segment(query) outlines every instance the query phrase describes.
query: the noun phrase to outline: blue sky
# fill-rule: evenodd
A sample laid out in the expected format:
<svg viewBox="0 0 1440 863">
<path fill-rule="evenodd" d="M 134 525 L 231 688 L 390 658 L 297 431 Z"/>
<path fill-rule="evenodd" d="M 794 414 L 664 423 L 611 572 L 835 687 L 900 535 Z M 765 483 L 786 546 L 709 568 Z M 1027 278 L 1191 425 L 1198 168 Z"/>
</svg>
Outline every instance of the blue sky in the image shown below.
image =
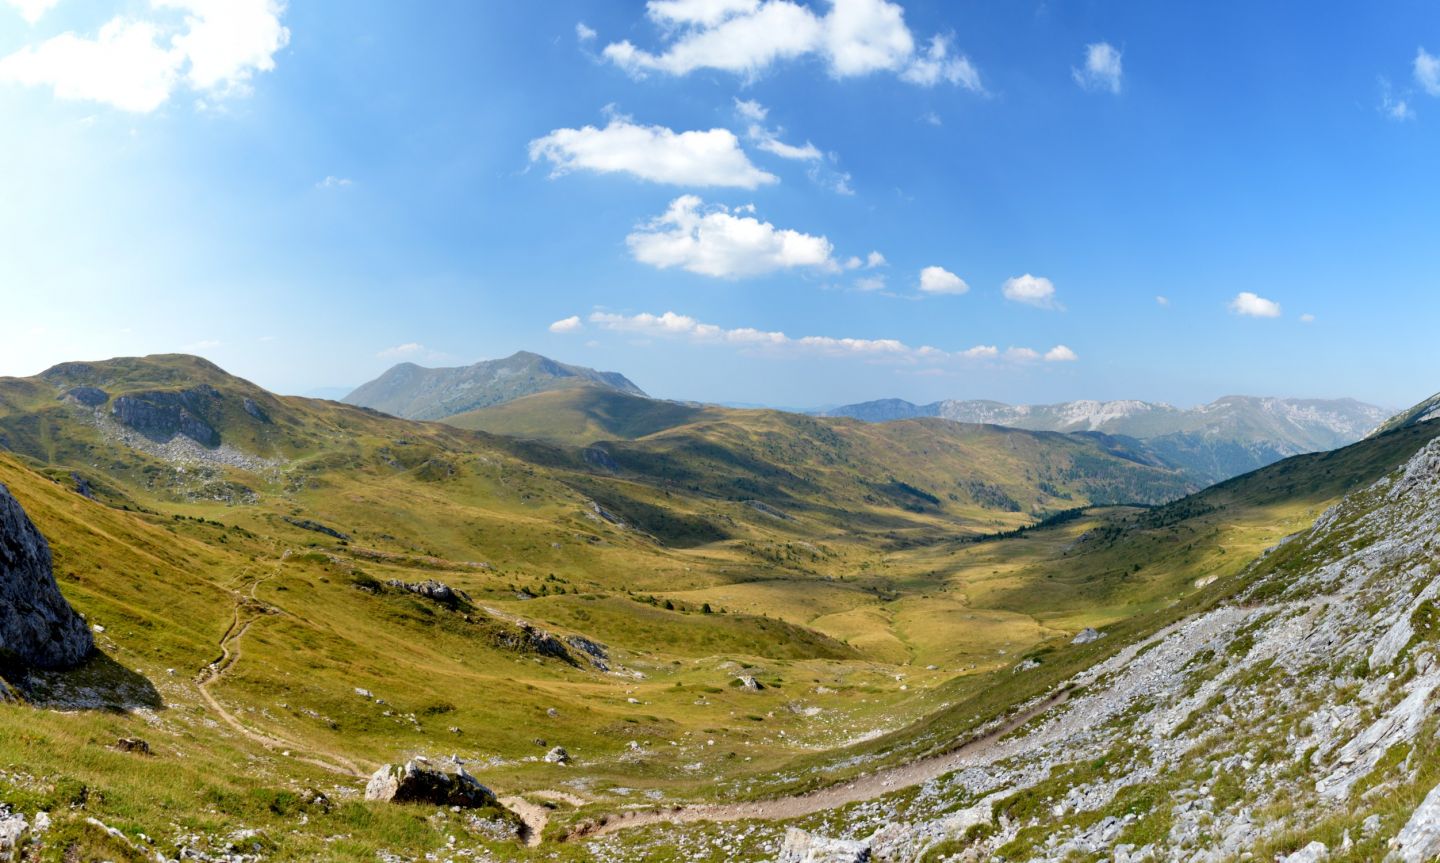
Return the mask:
<svg viewBox="0 0 1440 863">
<path fill-rule="evenodd" d="M 934 0 L 663 0 L 647 3 L 513 2 L 344 3 L 261 0 L 0 0 L 0 315 L 0 374 L 32 374 L 60 360 L 190 350 L 282 393 L 364 382 L 398 360 L 457 365 L 525 349 L 626 374 L 655 396 L 806 407 L 876 398 L 993 398 L 1014 402 L 1133 397 L 1187 405 L 1231 393 L 1355 397 L 1401 407 L 1440 389 L 1440 197 L 1440 8 L 1431 3 L 963 3 Z"/>
</svg>

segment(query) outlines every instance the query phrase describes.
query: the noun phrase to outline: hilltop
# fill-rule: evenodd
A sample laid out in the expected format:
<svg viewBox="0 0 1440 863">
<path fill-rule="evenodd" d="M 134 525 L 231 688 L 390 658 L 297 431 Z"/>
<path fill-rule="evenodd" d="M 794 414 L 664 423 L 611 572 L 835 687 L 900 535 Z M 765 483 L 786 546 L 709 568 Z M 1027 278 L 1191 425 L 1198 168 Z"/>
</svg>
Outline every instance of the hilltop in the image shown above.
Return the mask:
<svg viewBox="0 0 1440 863">
<path fill-rule="evenodd" d="M 342 399 L 343 403 L 367 407 L 407 419 L 430 420 L 440 419 L 539 392 L 590 386 L 643 396 L 643 391 L 623 375 L 561 363 L 533 353 L 521 351 L 506 358 L 479 362 L 465 367 L 443 368 L 425 368 L 409 362 L 396 365 L 376 379 L 360 386 Z"/>
<path fill-rule="evenodd" d="M 1362 439 L 1390 416 L 1389 411 L 1351 399 L 1325 400 L 1228 396 L 1191 409 L 1180 409 L 1166 404 L 1137 401 L 1076 401 L 1045 405 L 1009 405 L 1001 402 L 944 400 L 920 406 L 895 398 L 849 405 L 825 411 L 824 415 L 853 417 L 876 423 L 918 417 L 937 417 L 959 422 L 990 423 L 1011 427 L 1062 432 L 1097 431 L 1140 439 L 1163 461 L 1209 483 L 1219 481 L 1297 454 L 1332 449 Z"/>
</svg>

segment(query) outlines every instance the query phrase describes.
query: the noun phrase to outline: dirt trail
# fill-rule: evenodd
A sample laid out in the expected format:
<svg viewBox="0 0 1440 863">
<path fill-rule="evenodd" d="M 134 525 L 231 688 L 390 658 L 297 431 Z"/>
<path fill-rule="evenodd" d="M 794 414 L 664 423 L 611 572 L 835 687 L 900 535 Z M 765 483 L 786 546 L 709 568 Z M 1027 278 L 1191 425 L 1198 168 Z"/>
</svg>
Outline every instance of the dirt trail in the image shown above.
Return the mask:
<svg viewBox="0 0 1440 863">
<path fill-rule="evenodd" d="M 237 593 L 233 620 L 219 641 L 219 656 L 202 670 L 195 680 L 201 696 L 208 706 L 229 726 L 244 737 L 268 749 L 291 752 L 305 749 L 302 745 L 286 738 L 253 730 L 242 723 L 215 698 L 210 689 L 240 657 L 239 640 L 256 620 L 265 615 L 283 613 L 280 609 L 269 606 L 258 600 L 256 593 L 262 583 L 278 575 L 291 551 L 287 550 L 276 563 L 271 572 L 255 580 L 246 594 Z M 290 754 L 291 758 L 343 775 L 357 777 L 365 775 L 356 764 L 341 756 L 329 752 L 327 760 L 313 756 Z"/>
<path fill-rule="evenodd" d="M 704 821 L 721 822 L 744 820 L 788 820 L 876 798 L 895 791 L 919 785 L 965 766 L 991 749 L 1000 738 L 1067 700 L 1069 691 L 1062 691 L 1011 718 L 991 732 L 971 739 L 947 752 L 857 778 L 849 782 L 797 795 L 766 800 L 726 804 L 705 804 L 685 805 L 659 810 L 628 811 L 604 816 L 598 821 L 581 825 L 566 836 L 566 840 L 598 836 L 633 828 L 663 823 L 674 824 Z"/>
</svg>

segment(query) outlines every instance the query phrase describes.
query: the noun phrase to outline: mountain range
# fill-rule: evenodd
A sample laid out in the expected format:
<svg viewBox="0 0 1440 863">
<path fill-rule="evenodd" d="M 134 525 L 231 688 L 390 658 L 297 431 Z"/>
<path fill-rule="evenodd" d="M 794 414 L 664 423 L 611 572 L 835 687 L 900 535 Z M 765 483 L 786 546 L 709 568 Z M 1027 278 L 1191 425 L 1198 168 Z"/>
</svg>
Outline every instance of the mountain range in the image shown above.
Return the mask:
<svg viewBox="0 0 1440 863">
<path fill-rule="evenodd" d="M 823 415 L 853 417 L 874 423 L 919 417 L 937 417 L 957 422 L 997 424 L 1017 428 L 1065 432 L 1095 431 L 1141 439 L 1161 459 L 1209 482 L 1219 481 L 1299 453 L 1329 450 L 1361 439 L 1387 419 L 1393 412 L 1351 399 L 1325 400 L 1229 396 L 1189 409 L 1142 401 L 1076 401 L 1044 405 L 1013 405 L 992 401 L 945 400 L 919 405 L 895 398 L 854 404 L 825 411 Z"/>
</svg>

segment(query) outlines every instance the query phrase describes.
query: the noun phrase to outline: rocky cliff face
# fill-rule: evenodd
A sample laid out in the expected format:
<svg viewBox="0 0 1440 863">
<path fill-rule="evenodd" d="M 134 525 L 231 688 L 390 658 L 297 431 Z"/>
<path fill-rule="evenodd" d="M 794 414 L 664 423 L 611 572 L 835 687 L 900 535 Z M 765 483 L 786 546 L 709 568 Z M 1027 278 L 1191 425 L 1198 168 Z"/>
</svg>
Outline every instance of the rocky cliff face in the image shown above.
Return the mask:
<svg viewBox="0 0 1440 863">
<path fill-rule="evenodd" d="M 165 442 L 180 434 L 210 448 L 218 447 L 221 441 L 220 433 L 204 419 L 208 409 L 221 399 L 219 393 L 211 387 L 202 385 L 188 390 L 139 392 L 115 398 L 112 411 L 116 420 L 155 441 Z"/>
<path fill-rule="evenodd" d="M 0 484 L 0 655 L 30 666 L 49 669 L 70 667 L 85 659 L 93 649 L 92 637 L 83 619 L 62 596 L 53 577 L 51 553 L 47 542 L 6 487 Z"/>
</svg>

